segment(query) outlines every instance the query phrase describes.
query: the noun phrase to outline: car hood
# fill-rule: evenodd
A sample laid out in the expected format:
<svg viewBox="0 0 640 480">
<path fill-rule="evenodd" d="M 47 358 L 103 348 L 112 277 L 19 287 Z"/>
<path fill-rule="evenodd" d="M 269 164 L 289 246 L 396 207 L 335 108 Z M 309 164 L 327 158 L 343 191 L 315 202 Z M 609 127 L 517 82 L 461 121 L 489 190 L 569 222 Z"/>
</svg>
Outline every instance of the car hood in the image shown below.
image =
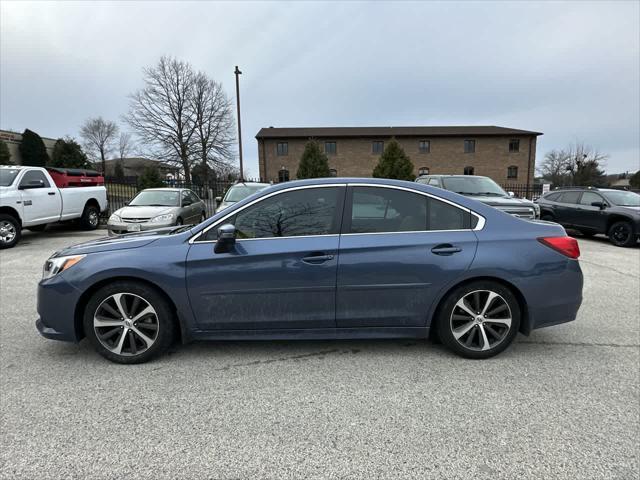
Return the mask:
<svg viewBox="0 0 640 480">
<path fill-rule="evenodd" d="M 151 218 L 160 215 L 170 213 L 175 213 L 175 210 L 179 207 L 155 206 L 127 206 L 116 210 L 115 214 L 121 217 L 128 218 Z"/>
<path fill-rule="evenodd" d="M 467 197 L 481 202 L 488 205 L 496 207 L 502 207 L 525 206 L 533 206 L 533 202 L 526 199 L 522 199 L 511 197 L 482 196 L 469 196 Z"/>
<path fill-rule="evenodd" d="M 170 234 L 176 230 L 185 228 L 173 226 L 174 227 L 166 227 L 140 232 L 132 233 L 110 237 L 105 237 L 67 247 L 56 253 L 52 256 L 60 256 L 86 254 L 137 248 L 148 245 L 162 238 L 166 238 Z"/>
</svg>

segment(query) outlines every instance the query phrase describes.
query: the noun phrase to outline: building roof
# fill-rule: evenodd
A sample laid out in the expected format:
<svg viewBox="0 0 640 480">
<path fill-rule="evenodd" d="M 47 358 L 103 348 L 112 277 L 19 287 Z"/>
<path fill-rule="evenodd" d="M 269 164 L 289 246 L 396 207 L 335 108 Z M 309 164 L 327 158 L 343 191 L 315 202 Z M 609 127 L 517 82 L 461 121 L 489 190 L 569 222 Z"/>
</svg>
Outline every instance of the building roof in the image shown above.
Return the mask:
<svg viewBox="0 0 640 480">
<path fill-rule="evenodd" d="M 539 132 L 494 126 L 392 126 L 388 127 L 327 127 L 295 128 L 263 128 L 257 133 L 256 138 L 294 138 L 329 137 L 333 138 L 340 137 L 380 137 L 423 136 L 427 137 L 434 136 L 505 136 L 514 135 L 537 136 L 543 134 Z"/>
</svg>

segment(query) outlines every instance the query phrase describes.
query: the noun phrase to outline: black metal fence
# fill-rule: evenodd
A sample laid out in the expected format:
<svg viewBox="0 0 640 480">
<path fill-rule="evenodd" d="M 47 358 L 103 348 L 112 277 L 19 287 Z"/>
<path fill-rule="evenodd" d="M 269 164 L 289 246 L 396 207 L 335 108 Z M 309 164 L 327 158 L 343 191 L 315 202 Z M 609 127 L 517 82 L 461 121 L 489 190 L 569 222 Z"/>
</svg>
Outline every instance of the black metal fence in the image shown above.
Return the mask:
<svg viewBox="0 0 640 480">
<path fill-rule="evenodd" d="M 509 192 L 513 192 L 516 197 L 521 198 L 526 198 L 530 200 L 534 200 L 538 198 L 542 195 L 543 185 L 539 184 L 528 185 L 526 184 L 516 184 L 506 183 L 500 185 L 505 191 Z"/>
</svg>

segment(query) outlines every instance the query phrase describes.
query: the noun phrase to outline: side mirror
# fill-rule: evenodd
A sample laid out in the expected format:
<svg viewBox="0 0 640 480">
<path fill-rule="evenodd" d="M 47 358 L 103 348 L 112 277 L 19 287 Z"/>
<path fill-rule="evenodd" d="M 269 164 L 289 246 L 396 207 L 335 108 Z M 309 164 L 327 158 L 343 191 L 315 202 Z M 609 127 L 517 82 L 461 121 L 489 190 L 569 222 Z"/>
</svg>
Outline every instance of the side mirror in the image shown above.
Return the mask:
<svg viewBox="0 0 640 480">
<path fill-rule="evenodd" d="M 216 197 L 215 198 L 216 206 L 220 206 L 219 205 L 222 201 L 222 197 L 218 196 Z"/>
<path fill-rule="evenodd" d="M 214 248 L 214 253 L 225 253 L 230 251 L 234 247 L 236 240 L 236 229 L 234 225 L 230 224 L 223 224 L 218 230 L 218 238 Z"/>
<path fill-rule="evenodd" d="M 509 191 L 508 194 L 510 197 L 515 197 L 515 193 L 513 191 Z"/>
<path fill-rule="evenodd" d="M 592 206 L 600 208 L 602 210 L 604 210 L 606 208 L 606 204 L 602 202 L 592 202 L 591 205 Z"/>
<path fill-rule="evenodd" d="M 184 199 L 182 205 L 184 207 L 192 205 L 192 203 L 190 199 Z"/>
<path fill-rule="evenodd" d="M 44 181 L 42 180 L 33 180 L 23 184 L 19 185 L 18 189 L 21 190 L 39 188 L 44 188 Z"/>
</svg>

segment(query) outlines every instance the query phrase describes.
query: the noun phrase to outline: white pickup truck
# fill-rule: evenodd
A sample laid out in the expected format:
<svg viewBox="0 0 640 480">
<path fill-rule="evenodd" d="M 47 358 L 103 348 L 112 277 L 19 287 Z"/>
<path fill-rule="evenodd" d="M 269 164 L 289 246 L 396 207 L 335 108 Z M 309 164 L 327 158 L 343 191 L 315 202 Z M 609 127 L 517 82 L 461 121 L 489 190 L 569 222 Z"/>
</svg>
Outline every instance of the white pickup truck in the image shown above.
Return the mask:
<svg viewBox="0 0 640 480">
<path fill-rule="evenodd" d="M 13 247 L 18 243 L 23 228 L 35 231 L 43 231 L 49 223 L 79 219 L 81 228 L 91 230 L 99 227 L 99 214 L 107 209 L 107 195 L 103 177 L 92 171 L 65 169 L 47 169 L 38 167 L 18 166 L 0 166 L 0 249 Z"/>
</svg>

